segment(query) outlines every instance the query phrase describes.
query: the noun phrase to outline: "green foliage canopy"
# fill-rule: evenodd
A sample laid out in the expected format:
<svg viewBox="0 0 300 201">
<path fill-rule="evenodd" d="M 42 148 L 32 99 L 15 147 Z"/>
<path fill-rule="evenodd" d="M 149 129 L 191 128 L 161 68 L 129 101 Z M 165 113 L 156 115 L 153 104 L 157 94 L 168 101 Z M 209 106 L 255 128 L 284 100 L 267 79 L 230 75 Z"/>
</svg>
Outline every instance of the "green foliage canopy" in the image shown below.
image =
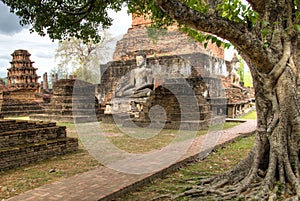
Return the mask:
<svg viewBox="0 0 300 201">
<path fill-rule="evenodd" d="M 157 5 L 155 0 L 68 0 L 2 0 L 2 2 L 10 7 L 11 12 L 15 12 L 21 19 L 20 23 L 23 25 L 32 24 L 31 31 L 35 31 L 41 35 L 48 34 L 53 39 L 63 39 L 75 36 L 84 40 L 91 38 L 99 41 L 98 31 L 99 27 L 106 28 L 112 25 L 113 19 L 108 16 L 108 10 L 120 11 L 123 6 L 127 6 L 130 12 L 134 12 L 140 14 L 152 14 L 152 19 L 156 22 L 156 26 L 162 27 L 175 22 L 163 12 Z M 225 19 L 235 22 L 248 24 L 249 28 L 258 22 L 258 13 L 253 11 L 252 7 L 239 0 L 226 0 L 222 1 L 218 0 L 213 1 L 209 0 L 181 0 L 189 7 L 199 12 L 204 13 L 215 12 Z M 300 31 L 300 23 L 295 23 L 294 28 Z M 299 20 L 300 16 L 299 11 L 295 11 L 295 17 Z M 295 5 L 299 7 L 299 1 L 295 0 Z M 197 33 L 189 33 L 196 37 Z M 208 38 L 215 41 L 215 38 Z"/>
<path fill-rule="evenodd" d="M 85 41 L 89 41 L 92 37 L 95 41 L 100 41 L 100 37 L 98 30 L 102 28 L 105 29 L 112 25 L 113 19 L 108 16 L 108 10 L 111 9 L 116 11 L 120 11 L 124 1 L 90 0 L 17 0 L 19 1 L 11 0 L 2 0 L 2 2 L 10 7 L 10 11 L 15 13 L 21 17 L 20 25 L 26 25 L 31 24 L 32 26 L 31 30 L 36 32 L 42 36 L 48 34 L 51 39 L 56 39 L 61 40 L 72 37 L 80 38 Z"/>
</svg>

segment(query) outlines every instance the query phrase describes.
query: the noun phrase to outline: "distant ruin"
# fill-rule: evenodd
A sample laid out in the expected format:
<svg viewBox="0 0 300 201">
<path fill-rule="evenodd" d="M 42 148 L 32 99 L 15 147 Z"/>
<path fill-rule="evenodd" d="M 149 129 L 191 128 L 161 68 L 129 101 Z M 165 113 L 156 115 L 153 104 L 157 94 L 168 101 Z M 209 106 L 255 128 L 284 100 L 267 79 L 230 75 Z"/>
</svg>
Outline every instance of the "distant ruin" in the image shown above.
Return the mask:
<svg viewBox="0 0 300 201">
<path fill-rule="evenodd" d="M 227 117 L 230 118 L 237 118 L 253 109 L 254 104 L 255 106 L 254 89 L 252 88 L 245 88 L 241 82 L 240 81 L 240 77 L 237 72 L 237 71 L 240 66 L 240 62 L 238 59 L 236 54 L 235 53 L 231 61 L 226 61 L 226 64 L 228 72 L 228 76 L 226 77 L 221 77 L 226 93 L 227 101 Z"/>
<path fill-rule="evenodd" d="M 43 110 L 41 114 L 36 114 L 30 115 L 30 119 L 34 120 L 38 120 L 60 122 L 84 122 L 97 121 L 97 116 L 98 101 L 95 96 L 95 86 L 90 83 L 75 79 L 61 79 L 54 82 L 52 92 L 52 96 L 49 103 L 45 105 Z"/>
<path fill-rule="evenodd" d="M 12 61 L 10 62 L 11 66 L 8 70 L 7 78 L 8 82 L 7 86 L 3 87 L 0 93 L 0 101 L 1 113 L 4 117 L 11 116 L 28 116 L 29 114 L 40 113 L 42 108 L 41 109 L 40 103 L 42 102 L 42 98 L 38 95 L 40 91 L 40 85 L 38 81 L 39 77 L 36 72 L 38 69 L 33 67 L 33 63 L 30 59 L 30 55 L 31 56 L 27 50 L 20 50 L 13 51 L 12 56 Z"/>
<path fill-rule="evenodd" d="M 34 68 L 33 65 L 34 62 L 30 60 L 30 58 L 31 54 L 26 50 L 15 50 L 12 54 L 13 60 L 12 58 L 11 64 L 11 68 L 8 69 L 8 87 L 12 89 L 30 89 L 34 90 L 34 92 L 38 93 L 40 88 L 40 84 L 38 83 L 38 79 L 41 77 L 37 75 L 37 68 Z"/>
</svg>

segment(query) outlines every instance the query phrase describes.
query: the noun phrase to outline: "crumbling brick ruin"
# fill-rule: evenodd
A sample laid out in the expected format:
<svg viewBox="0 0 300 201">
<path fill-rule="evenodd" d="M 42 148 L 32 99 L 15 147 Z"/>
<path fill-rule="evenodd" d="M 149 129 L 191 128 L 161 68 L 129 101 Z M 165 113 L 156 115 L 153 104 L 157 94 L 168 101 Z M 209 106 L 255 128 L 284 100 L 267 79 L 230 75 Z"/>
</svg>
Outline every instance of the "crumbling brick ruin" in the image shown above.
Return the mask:
<svg viewBox="0 0 300 201">
<path fill-rule="evenodd" d="M 97 112 L 98 102 L 95 98 L 95 86 L 87 82 L 82 81 L 77 79 L 61 79 L 56 81 L 53 85 L 53 95 L 50 101 L 50 103 L 45 106 L 42 114 L 38 114 L 30 115 L 30 119 L 35 120 L 53 121 L 68 122 L 88 122 L 97 120 L 96 114 Z"/>
<path fill-rule="evenodd" d="M 27 116 L 30 114 L 39 113 L 42 109 L 39 103 L 43 100 L 37 96 L 40 91 L 40 85 L 38 82 L 39 77 L 36 72 L 38 69 L 33 67 L 33 63 L 30 59 L 30 53 L 26 50 L 15 50 L 12 54 L 11 68 L 8 69 L 8 82 L 7 86 L 3 87 L 0 93 L 0 105 L 1 113 L 4 117 L 11 116 Z"/>
<path fill-rule="evenodd" d="M 223 86 L 224 86 L 226 92 L 227 102 L 227 117 L 230 118 L 236 118 L 244 114 L 249 112 L 253 107 L 255 102 L 254 93 L 254 89 L 250 87 L 246 88 L 241 85 L 240 78 L 237 72 L 236 71 L 239 66 L 239 61 L 236 54 L 235 53 L 231 61 L 226 61 L 226 64 L 228 72 L 229 73 L 227 77 L 222 77 Z"/>
<path fill-rule="evenodd" d="M 219 123 L 224 119 L 226 100 L 225 92 L 222 88 L 221 76 L 226 74 L 226 68 L 223 49 L 211 44 L 210 43 L 206 50 L 202 44 L 190 39 L 187 35 L 173 28 L 167 32 L 162 34 L 155 42 L 148 36 L 146 27 L 148 22 L 134 16 L 132 26 L 124 36 L 118 43 L 113 57 L 114 61 L 102 66 L 103 75 L 101 88 L 102 102 L 106 107 L 105 113 L 112 113 L 115 117 L 125 112 L 127 106 L 127 112 L 132 113 L 131 120 L 140 125 L 145 125 L 149 124 L 149 111 L 152 106 L 159 105 L 164 108 L 167 114 L 167 121 L 166 128 L 178 128 L 181 120 L 178 116 L 183 115 L 175 100 L 179 96 L 185 96 L 184 91 L 176 90 L 178 93 L 170 93 L 169 88 L 183 89 L 181 85 L 175 84 L 179 80 L 189 83 L 189 88 L 193 90 L 199 106 L 200 116 L 195 119 L 187 117 L 185 125 L 188 128 L 195 120 L 201 126 L 194 129 L 206 127 L 209 125 Z M 136 97 L 132 96 L 126 104 L 122 98 L 116 97 L 116 91 L 128 77 L 137 66 L 136 61 L 136 55 L 142 50 L 147 56 L 146 66 L 150 69 L 153 74 L 154 84 L 153 90 L 149 97 Z M 109 122 L 108 114 L 102 120 Z M 184 107 L 189 103 L 181 102 L 181 107 Z M 170 109 L 171 107 L 176 109 L 177 110 Z M 206 110 L 209 106 L 209 112 Z"/>
<path fill-rule="evenodd" d="M 52 123 L 32 122 L 16 120 L 0 120 L 0 171 L 32 163 L 38 161 L 44 160 L 55 156 L 70 153 L 76 151 L 78 148 L 78 140 L 74 138 L 66 138 L 66 127 L 56 126 L 56 123 Z"/>
</svg>

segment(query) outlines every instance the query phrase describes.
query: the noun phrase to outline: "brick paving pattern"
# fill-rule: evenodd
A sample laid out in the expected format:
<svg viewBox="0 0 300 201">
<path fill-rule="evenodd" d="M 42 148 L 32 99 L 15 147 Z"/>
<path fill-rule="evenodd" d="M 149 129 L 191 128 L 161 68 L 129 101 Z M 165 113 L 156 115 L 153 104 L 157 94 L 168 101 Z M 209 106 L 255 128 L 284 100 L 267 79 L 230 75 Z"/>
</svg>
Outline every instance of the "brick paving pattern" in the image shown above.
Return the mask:
<svg viewBox="0 0 300 201">
<path fill-rule="evenodd" d="M 163 169 L 153 173 L 143 174 L 128 174 L 116 171 L 103 166 L 93 170 L 83 173 L 49 184 L 45 185 L 8 199 L 8 201 L 52 201 L 82 201 L 111 200 L 148 182 L 155 178 L 160 177 L 179 167 L 183 164 L 198 158 L 203 158 L 213 149 L 233 140 L 242 135 L 252 133 L 256 130 L 256 120 L 248 120 L 248 121 L 237 126 L 226 130 L 210 133 L 210 135 L 214 135 L 215 139 L 218 139 L 216 144 L 214 139 L 211 143 L 205 137 L 207 136 L 201 136 L 194 140 L 188 151 L 178 161 Z M 202 141 L 206 144 L 205 149 L 203 149 Z"/>
</svg>

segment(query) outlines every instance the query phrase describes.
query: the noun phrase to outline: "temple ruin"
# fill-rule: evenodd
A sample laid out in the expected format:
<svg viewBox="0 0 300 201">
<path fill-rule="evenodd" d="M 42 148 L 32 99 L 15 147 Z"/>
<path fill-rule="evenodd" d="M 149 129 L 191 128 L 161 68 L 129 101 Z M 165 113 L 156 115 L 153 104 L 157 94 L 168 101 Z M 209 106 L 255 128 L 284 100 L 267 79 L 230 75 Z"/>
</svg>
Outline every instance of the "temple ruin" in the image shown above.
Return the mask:
<svg viewBox="0 0 300 201">
<path fill-rule="evenodd" d="M 49 103 L 45 105 L 41 114 L 36 114 L 30 115 L 30 120 L 38 120 L 60 122 L 86 122 L 97 121 L 97 115 L 98 101 L 95 97 L 95 86 L 90 83 L 77 79 L 61 79 L 54 81 L 52 89 L 52 95 Z"/>
<path fill-rule="evenodd" d="M 39 97 L 40 87 L 38 80 L 41 77 L 36 74 L 37 68 L 33 68 L 33 63 L 30 59 L 30 54 L 27 50 L 23 50 L 19 49 L 21 50 L 16 50 L 11 54 L 13 58 L 11 62 L 10 61 L 11 66 L 8 70 L 7 78 L 8 80 L 7 86 L 3 87 L 0 93 L 0 100 L 1 114 L 6 117 L 7 116 L 27 116 L 30 114 L 39 113 L 42 109 L 40 105 L 42 101 L 41 97 Z"/>
<path fill-rule="evenodd" d="M 123 125 L 129 125 L 131 121 L 138 125 L 145 126 L 150 125 L 151 107 L 158 105 L 166 111 L 165 128 L 190 128 L 199 129 L 226 121 L 224 117 L 226 110 L 226 97 L 220 76 L 226 76 L 226 67 L 224 59 L 224 50 L 213 44 L 209 44 L 207 49 L 200 43 L 189 38 L 187 34 L 180 32 L 173 27 L 154 41 L 148 35 L 149 31 L 146 26 L 150 23 L 142 17 L 133 16 L 132 26 L 118 43 L 112 61 L 101 67 L 103 72 L 101 90 L 102 104 L 106 107 L 104 113 L 103 122 L 119 121 L 117 119 L 123 119 Z M 153 80 L 151 92 L 142 95 L 137 91 L 126 97 L 122 97 L 117 93 L 121 88 L 128 92 L 127 85 L 133 73 L 138 67 L 138 62 L 137 57 L 140 51 L 146 54 L 146 67 L 152 74 Z M 198 115 L 190 112 L 195 108 L 201 112 Z M 192 97 L 197 102 L 192 105 L 188 102 Z M 146 87 L 141 87 L 144 91 Z M 185 111 L 181 110 L 185 107 Z M 135 78 L 138 80 L 142 78 Z M 178 102 L 179 99 L 183 100 Z"/>
<path fill-rule="evenodd" d="M 255 106 L 254 89 L 252 88 L 246 88 L 242 85 L 240 81 L 240 77 L 237 72 L 237 71 L 240 66 L 240 64 L 236 54 L 235 53 L 231 61 L 226 61 L 227 70 L 228 72 L 228 76 L 224 77 L 221 78 L 226 92 L 227 102 L 227 117 L 230 118 L 237 118 L 253 109 L 254 104 Z"/>
<path fill-rule="evenodd" d="M 32 67 L 34 62 L 30 60 L 30 58 L 31 54 L 26 50 L 15 50 L 11 55 L 13 58 L 11 62 L 11 68 L 8 69 L 7 80 L 8 78 L 8 87 L 12 89 L 30 89 L 34 90 L 34 92 L 38 93 L 40 88 L 40 83 L 39 85 L 38 79 L 41 77 L 36 74 L 37 68 Z"/>
<path fill-rule="evenodd" d="M 0 119 L 0 171 L 1 171 L 36 162 L 56 156 L 73 152 L 78 149 L 78 139 L 72 138 L 68 138 L 66 135 L 66 127 L 58 126 L 54 123 L 38 121 L 30 121 L 12 120 Z M 8 81 L 7 85 L 2 85 L 0 95 L 1 113 L 2 117 L 27 116 L 34 114 L 43 112 L 42 107 L 44 104 L 43 97 L 38 80 L 40 78 L 37 74 L 37 68 L 33 68 L 33 63 L 30 59 L 30 53 L 26 50 L 15 50 L 12 55 L 11 67 L 8 70 Z M 44 79 L 43 90 L 48 92 L 47 79 L 47 74 L 44 74 Z"/>
</svg>

